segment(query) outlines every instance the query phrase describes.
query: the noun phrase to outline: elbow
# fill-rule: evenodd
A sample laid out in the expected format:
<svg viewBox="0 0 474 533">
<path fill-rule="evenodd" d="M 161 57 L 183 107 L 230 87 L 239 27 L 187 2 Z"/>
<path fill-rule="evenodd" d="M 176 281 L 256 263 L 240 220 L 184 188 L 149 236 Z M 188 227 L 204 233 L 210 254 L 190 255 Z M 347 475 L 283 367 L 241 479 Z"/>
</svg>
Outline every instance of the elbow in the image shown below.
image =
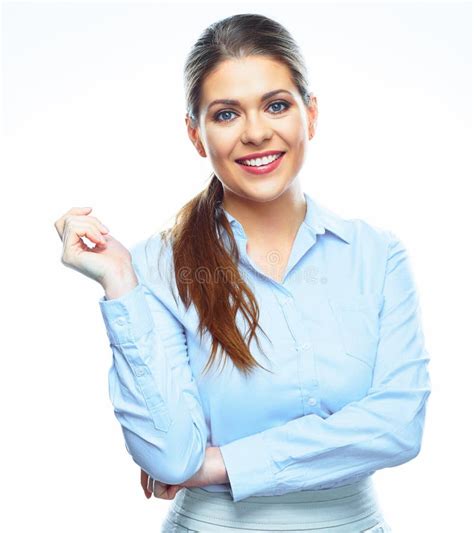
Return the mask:
<svg viewBox="0 0 474 533">
<path fill-rule="evenodd" d="M 174 485 L 183 484 L 195 475 L 202 467 L 204 463 L 206 454 L 206 448 L 196 450 L 191 454 L 187 456 L 173 454 L 173 458 L 168 454 L 168 460 L 164 461 L 156 471 L 156 477 L 153 477 L 164 483 Z"/>
<path fill-rule="evenodd" d="M 182 484 L 196 474 L 202 466 L 205 459 L 207 437 L 195 431 L 187 438 L 183 438 L 181 434 L 168 441 L 163 441 L 159 447 L 152 443 L 146 441 L 134 433 L 124 429 L 125 440 L 127 449 L 135 462 L 154 479 L 170 485 Z"/>
<path fill-rule="evenodd" d="M 384 462 L 384 467 L 392 467 L 399 466 L 412 460 L 416 458 L 419 454 L 421 450 L 421 440 L 416 440 L 418 441 L 413 441 L 413 446 L 410 448 L 404 445 L 402 449 L 398 448 L 398 452 L 393 450 L 389 453 Z"/>
<path fill-rule="evenodd" d="M 181 418 L 175 418 L 168 433 L 168 437 L 165 442 L 165 446 L 162 451 L 163 459 L 162 464 L 166 465 L 165 469 L 160 469 L 160 475 L 157 479 L 168 484 L 182 484 L 194 476 L 201 468 L 205 460 L 208 436 L 207 427 L 203 418 L 184 416 Z"/>
<path fill-rule="evenodd" d="M 420 453 L 422 445 L 426 412 L 426 401 L 413 418 L 410 423 L 398 429 L 398 431 L 391 433 L 391 446 L 389 447 L 392 451 L 391 456 L 391 466 L 400 465 L 416 458 Z"/>
</svg>

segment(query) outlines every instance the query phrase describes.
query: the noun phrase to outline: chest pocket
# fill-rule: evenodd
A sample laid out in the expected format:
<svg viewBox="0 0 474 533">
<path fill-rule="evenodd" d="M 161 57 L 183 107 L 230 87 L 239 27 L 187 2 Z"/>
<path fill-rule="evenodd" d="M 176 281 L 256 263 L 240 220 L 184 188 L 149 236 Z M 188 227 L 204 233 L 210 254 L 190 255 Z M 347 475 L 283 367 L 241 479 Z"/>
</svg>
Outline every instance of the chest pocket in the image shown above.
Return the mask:
<svg viewBox="0 0 474 533">
<path fill-rule="evenodd" d="M 340 335 L 342 347 L 346 354 L 355 358 L 372 368 L 374 364 L 379 336 L 379 313 L 383 300 L 383 295 L 376 293 L 357 294 L 346 293 L 342 295 L 333 295 L 329 296 L 329 301 Z"/>
</svg>

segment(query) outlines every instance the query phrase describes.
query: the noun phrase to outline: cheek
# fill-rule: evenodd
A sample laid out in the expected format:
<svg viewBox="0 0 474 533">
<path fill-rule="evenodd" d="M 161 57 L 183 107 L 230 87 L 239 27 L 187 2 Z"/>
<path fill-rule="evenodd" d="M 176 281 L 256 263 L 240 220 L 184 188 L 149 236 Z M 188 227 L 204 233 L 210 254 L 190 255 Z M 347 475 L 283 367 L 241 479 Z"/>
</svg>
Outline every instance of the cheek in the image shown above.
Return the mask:
<svg viewBox="0 0 474 533">
<path fill-rule="evenodd" d="M 293 142 L 299 143 L 303 139 L 305 138 L 305 124 L 299 119 L 295 118 L 295 119 L 288 122 L 286 130 L 288 138 Z"/>
<path fill-rule="evenodd" d="M 209 155 L 212 157 L 224 157 L 229 155 L 234 150 L 236 141 L 238 137 L 235 131 L 233 133 L 230 128 L 222 128 L 221 130 L 208 132 L 207 139 L 209 151 Z"/>
<path fill-rule="evenodd" d="M 275 124 L 273 129 L 274 133 L 280 137 L 288 146 L 293 148 L 297 147 L 302 144 L 305 138 L 305 131 L 304 124 L 299 118 L 295 117 L 289 118 L 284 121 L 279 122 Z"/>
</svg>

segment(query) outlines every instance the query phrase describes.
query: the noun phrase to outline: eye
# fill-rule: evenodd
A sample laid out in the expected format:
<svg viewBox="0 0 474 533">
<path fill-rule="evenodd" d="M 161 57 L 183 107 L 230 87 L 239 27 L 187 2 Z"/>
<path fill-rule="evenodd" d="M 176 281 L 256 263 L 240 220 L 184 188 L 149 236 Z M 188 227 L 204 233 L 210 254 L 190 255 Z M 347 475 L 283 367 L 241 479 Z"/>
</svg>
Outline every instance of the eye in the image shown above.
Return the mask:
<svg viewBox="0 0 474 533">
<path fill-rule="evenodd" d="M 284 101 L 277 101 L 279 102 L 274 102 L 268 107 L 271 107 L 277 105 L 277 106 L 280 105 L 286 106 L 284 108 L 279 111 L 278 110 L 275 114 L 282 112 L 290 107 L 290 104 Z"/>
<path fill-rule="evenodd" d="M 235 113 L 232 111 L 228 110 L 224 110 L 219 112 L 214 115 L 213 120 L 216 122 L 229 122 L 229 120 L 219 120 L 219 118 L 218 118 L 220 115 L 229 114 Z"/>
<path fill-rule="evenodd" d="M 285 106 L 280 110 L 272 113 L 270 114 L 276 115 L 281 113 L 285 111 L 290 108 L 292 104 L 286 101 L 282 100 L 280 101 L 276 101 L 269 104 L 268 108 L 272 108 L 274 106 Z M 224 110 L 217 112 L 213 117 L 213 121 L 218 122 L 232 122 L 230 121 L 234 119 L 225 120 L 227 119 L 220 120 L 219 118 L 221 115 L 228 114 L 235 114 L 235 112 L 230 110 Z"/>
</svg>

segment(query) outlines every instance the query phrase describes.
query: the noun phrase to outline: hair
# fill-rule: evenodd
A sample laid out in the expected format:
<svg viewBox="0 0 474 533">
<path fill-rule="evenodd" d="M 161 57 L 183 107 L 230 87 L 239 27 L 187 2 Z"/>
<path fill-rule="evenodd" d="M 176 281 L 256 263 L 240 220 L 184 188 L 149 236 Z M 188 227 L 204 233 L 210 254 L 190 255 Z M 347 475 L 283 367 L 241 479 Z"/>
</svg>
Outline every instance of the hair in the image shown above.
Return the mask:
<svg viewBox="0 0 474 533">
<path fill-rule="evenodd" d="M 217 176 L 212 172 L 208 186 L 184 205 L 177 213 L 174 226 L 161 232 L 162 239 L 172 242 L 173 262 L 176 284 L 181 299 L 187 310 L 193 302 L 199 316 L 199 332 L 201 339 L 206 329 L 212 337 L 212 347 L 206 370 L 211 366 L 215 359 L 219 347 L 245 376 L 249 375 L 255 366 L 263 367 L 255 360 L 250 351 L 250 343 L 254 337 L 261 351 L 261 347 L 256 332 L 257 327 L 263 331 L 259 324 L 259 307 L 251 289 L 242 278 L 237 267 L 240 255 L 231 227 L 222 209 L 223 187 Z M 293 81 L 307 107 L 310 101 L 306 68 L 298 46 L 288 31 L 279 23 L 265 16 L 257 14 L 237 14 L 215 22 L 203 31 L 188 55 L 184 67 L 184 79 L 186 108 L 193 127 L 197 126 L 200 109 L 202 85 L 207 76 L 224 61 L 252 56 L 264 56 L 280 62 L 288 67 Z M 237 327 L 236 318 L 238 312 L 242 313 L 249 327 L 244 338 Z M 227 235 L 230 245 L 229 251 L 225 246 L 220 236 L 221 230 Z M 182 272 L 199 273 L 191 279 L 183 279 Z M 227 274 L 217 279 L 215 274 L 222 272 Z M 207 273 L 203 281 L 201 273 Z"/>
</svg>

